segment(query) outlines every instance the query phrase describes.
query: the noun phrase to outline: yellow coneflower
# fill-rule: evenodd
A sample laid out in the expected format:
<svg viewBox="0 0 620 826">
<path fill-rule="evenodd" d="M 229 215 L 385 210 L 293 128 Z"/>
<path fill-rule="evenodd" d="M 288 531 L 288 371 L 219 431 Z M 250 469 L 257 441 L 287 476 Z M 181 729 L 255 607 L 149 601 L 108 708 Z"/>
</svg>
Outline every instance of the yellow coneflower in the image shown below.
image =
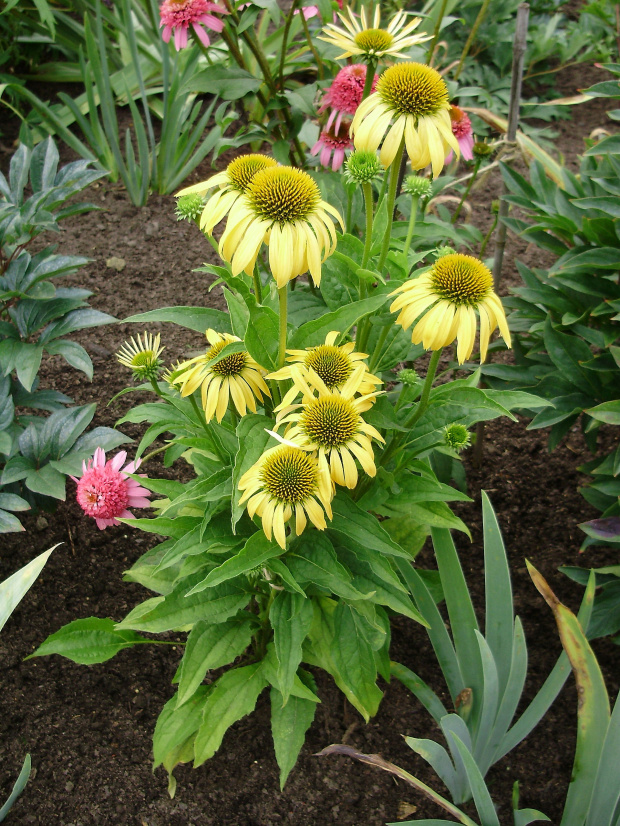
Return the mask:
<svg viewBox="0 0 620 826">
<path fill-rule="evenodd" d="M 271 374 L 267 378 L 277 380 L 293 379 L 294 368 L 301 369 L 304 374 L 311 369 L 319 376 L 328 391 L 339 391 L 351 376 L 355 368 L 364 359 L 369 358 L 367 354 L 355 352 L 355 343 L 351 342 L 339 346 L 334 343 L 341 334 L 335 330 L 327 334 L 324 344 L 300 350 L 287 350 L 289 356 L 286 360 L 293 363 Z M 382 384 L 381 379 L 369 372 L 365 364 L 363 364 L 364 370 L 363 377 L 357 392 L 361 395 L 372 393 L 376 387 Z M 300 391 L 294 386 L 284 398 L 281 405 L 286 406 L 292 402 Z"/>
<path fill-rule="evenodd" d="M 248 514 L 251 518 L 256 514 L 261 518 L 264 533 L 270 541 L 273 532 L 276 541 L 282 548 L 286 548 L 286 523 L 295 515 L 294 531 L 297 536 L 301 535 L 307 524 L 307 516 L 319 531 L 326 528 L 325 514 L 332 520 L 331 501 L 333 497 L 333 485 L 328 472 L 320 467 L 316 459 L 305 451 L 292 445 L 282 444 L 269 449 L 260 458 L 241 478 L 238 486 L 243 493 L 239 504 L 247 503 Z"/>
<path fill-rule="evenodd" d="M 144 332 L 144 340 L 138 335 L 123 344 L 117 355 L 118 362 L 131 369 L 135 378 L 140 381 L 157 379 L 161 365 L 160 354 L 165 348 L 160 346 L 160 334 L 154 335 Z"/>
<path fill-rule="evenodd" d="M 451 148 L 458 157 L 459 145 L 452 131 L 448 93 L 444 80 L 437 71 L 426 65 L 410 62 L 395 65 L 387 69 L 380 77 L 375 92 L 360 104 L 352 122 L 351 131 L 356 148 L 375 152 L 383 140 L 380 156 L 381 163 L 386 167 L 392 163 L 404 138 L 408 155 L 414 169 L 421 169 L 431 164 L 434 177 L 439 175 L 444 165 L 446 156 Z"/>
<path fill-rule="evenodd" d="M 385 30 L 380 28 L 380 10 L 377 5 L 371 26 L 362 7 L 360 22 L 349 7 L 344 14 L 338 13 L 344 29 L 332 23 L 326 25 L 323 30 L 324 35 L 318 38 L 345 50 L 335 59 L 341 59 L 353 56 L 362 56 L 367 60 L 375 60 L 384 56 L 397 57 L 408 57 L 401 50 L 430 39 L 430 35 L 410 34 L 422 21 L 418 16 L 406 24 L 408 15 L 402 11 L 397 13 Z"/>
<path fill-rule="evenodd" d="M 304 377 L 299 370 L 293 370 L 293 379 L 302 396 L 302 404 L 288 405 L 281 404 L 277 409 L 276 428 L 284 423 L 288 425 L 285 435 L 286 440 L 306 450 L 317 451 L 320 468 L 328 468 L 334 482 L 352 489 L 357 485 L 358 475 L 355 457 L 369 476 L 376 476 L 372 439 L 384 441 L 379 432 L 359 415 L 370 406 L 368 402 L 374 400 L 378 391 L 354 398 L 364 378 L 365 369 L 359 364 L 339 392 L 330 392 L 315 372 L 311 370 Z"/>
<path fill-rule="evenodd" d="M 239 414 L 244 417 L 248 407 L 252 412 L 256 412 L 256 398 L 262 402 L 263 394 L 270 396 L 269 390 L 263 377 L 266 372 L 246 351 L 241 351 L 225 356 L 216 363 L 212 363 L 227 344 L 242 340 L 237 337 L 226 333 L 220 334 L 210 329 L 205 332 L 210 347 L 204 354 L 179 364 L 170 377 L 169 382 L 178 388 L 183 397 L 189 396 L 200 387 L 202 403 L 207 423 L 215 416 L 220 423 L 226 412 L 231 398 Z"/>
<path fill-rule="evenodd" d="M 320 285 L 322 262 L 334 251 L 336 244 L 335 224 L 329 214 L 334 216 L 344 228 L 344 224 L 338 211 L 322 200 L 318 186 L 307 173 L 293 167 L 277 166 L 257 173 L 247 187 L 246 194 L 238 199 L 230 210 L 226 229 L 220 241 L 219 252 L 222 258 L 230 263 L 235 276 L 244 270 L 251 275 L 262 243 L 269 244 L 269 264 L 279 289 L 283 287 L 293 278 L 309 270 L 315 284 Z"/>
<path fill-rule="evenodd" d="M 249 184 L 256 173 L 270 167 L 278 166 L 273 158 L 259 154 L 248 154 L 235 158 L 224 170 L 205 181 L 185 188 L 176 194 L 177 198 L 194 194 L 204 197 L 208 191 L 214 187 L 220 187 L 219 191 L 212 195 L 203 208 L 199 227 L 208 234 L 212 233 L 213 229 L 225 216 L 239 197 L 246 192 Z"/>
<path fill-rule="evenodd" d="M 457 358 L 460 365 L 472 354 L 477 329 L 476 310 L 480 318 L 480 360 L 485 361 L 490 335 L 498 325 L 506 346 L 511 347 L 511 338 L 502 304 L 494 291 L 492 273 L 481 261 L 471 256 L 455 253 L 441 256 L 429 270 L 415 279 L 407 281 L 390 295 L 398 295 L 390 308 L 391 313 L 401 310 L 396 322 L 406 329 L 419 319 L 412 332 L 412 343 L 422 343 L 426 349 L 437 350 L 458 338 Z"/>
</svg>

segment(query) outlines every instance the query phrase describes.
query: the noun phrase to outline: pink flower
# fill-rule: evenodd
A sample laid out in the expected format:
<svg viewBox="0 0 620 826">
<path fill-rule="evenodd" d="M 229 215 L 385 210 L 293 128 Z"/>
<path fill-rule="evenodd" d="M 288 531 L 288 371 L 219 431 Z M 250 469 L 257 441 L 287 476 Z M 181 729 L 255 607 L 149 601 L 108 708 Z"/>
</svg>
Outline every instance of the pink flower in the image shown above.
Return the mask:
<svg viewBox="0 0 620 826">
<path fill-rule="evenodd" d="M 339 128 L 327 129 L 321 132 L 319 139 L 311 149 L 311 154 L 315 155 L 320 152 L 320 162 L 324 167 L 329 167 L 332 153 L 333 151 L 333 161 L 331 165 L 334 171 L 339 170 L 343 163 L 345 155 L 345 150 L 353 148 L 353 142 L 349 136 L 350 120 L 341 123 Z"/>
<path fill-rule="evenodd" d="M 177 52 L 188 45 L 188 30 L 191 24 L 195 33 L 206 48 L 210 45 L 209 37 L 203 26 L 219 33 L 223 28 L 223 22 L 211 13 L 215 12 L 222 14 L 228 14 L 227 9 L 209 0 L 164 0 L 160 7 L 160 27 L 165 27 L 162 36 L 164 41 L 168 43 L 174 30 L 174 41 Z"/>
<path fill-rule="evenodd" d="M 450 111 L 452 131 L 459 145 L 462 157 L 468 161 L 473 159 L 473 151 L 474 139 L 471 122 L 467 114 L 457 106 L 452 105 Z M 446 159 L 446 164 L 452 160 L 453 154 L 451 150 Z"/>
<path fill-rule="evenodd" d="M 318 110 L 319 114 L 331 107 L 331 112 L 326 124 L 326 130 L 330 129 L 335 119 L 335 130 L 338 132 L 343 115 L 354 115 L 361 102 L 366 78 L 366 66 L 362 64 L 352 64 L 341 69 L 336 76 L 324 97 Z M 372 86 L 371 92 L 375 91 L 379 75 L 375 75 Z"/>
<path fill-rule="evenodd" d="M 102 530 L 109 526 L 120 524 L 118 518 L 135 518 L 127 507 L 150 507 L 149 498 L 150 492 L 133 479 L 127 477 L 127 474 L 135 473 L 140 464 L 140 460 L 131 462 L 121 469 L 127 455 L 125 451 L 121 451 L 112 459 L 106 462 L 104 449 L 97 448 L 93 458 L 83 463 L 83 473 L 80 479 L 72 477 L 77 484 L 77 501 L 86 514 L 95 518 L 98 527 Z"/>
</svg>

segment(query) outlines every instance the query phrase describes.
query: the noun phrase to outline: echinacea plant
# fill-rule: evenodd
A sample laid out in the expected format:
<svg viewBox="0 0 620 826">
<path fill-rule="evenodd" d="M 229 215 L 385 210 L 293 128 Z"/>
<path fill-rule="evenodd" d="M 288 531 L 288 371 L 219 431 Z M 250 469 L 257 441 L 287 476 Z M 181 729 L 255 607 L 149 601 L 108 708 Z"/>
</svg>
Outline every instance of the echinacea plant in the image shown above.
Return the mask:
<svg viewBox="0 0 620 826">
<path fill-rule="evenodd" d="M 160 339 L 145 334 L 122 347 L 118 359 L 157 400 L 135 406 L 118 422 L 149 423 L 131 464 L 123 469 L 121 454 L 104 464 L 101 451 L 80 480 L 92 517 L 116 521 L 166 537 L 133 565 L 126 577 L 156 592 L 118 623 L 99 617 L 75 621 L 44 641 L 36 655 L 59 653 L 78 662 L 101 662 L 124 648 L 147 641 L 140 634 L 189 633 L 176 677 L 177 691 L 163 709 L 154 733 L 154 763 L 166 767 L 174 792 L 174 766 L 190 760 L 199 767 L 217 751 L 228 728 L 252 710 L 264 689 L 270 692 L 273 739 L 282 785 L 294 766 L 320 699 L 309 667 L 323 668 L 366 721 L 376 713 L 383 694 L 376 679 L 390 680 L 390 616 L 401 615 L 426 626 L 431 622 L 415 603 L 411 582 L 413 560 L 431 530 L 468 530 L 447 503 L 468 500 L 466 494 L 440 481 L 434 470 L 435 457 L 457 464 L 475 422 L 503 415 L 537 399 L 517 392 L 506 395 L 477 387 L 478 375 L 433 386 L 440 358 L 456 337 L 458 362 L 472 356 L 479 313 L 482 352 L 497 325 L 508 342 L 503 311 L 483 263 L 470 256 L 426 250 L 433 263 L 409 275 L 412 257 L 397 246 L 390 253 L 384 220 L 374 216 L 372 185 L 384 168 L 371 150 L 357 150 L 347 163 L 347 173 L 360 176 L 370 219 L 366 242 L 336 231 L 342 217 L 308 173 L 255 154 L 238 157 L 212 179 L 182 190 L 179 198 L 199 197 L 191 216 L 209 234 L 224 222 L 219 248 L 224 264 L 202 268 L 217 275 L 230 312 L 208 308 L 172 307 L 131 316 L 133 322 L 169 321 L 206 334 L 204 353 L 162 369 Z M 159 453 L 167 466 L 183 460 L 194 475 L 189 482 L 133 474 L 140 460 L 143 474 Z M 151 502 L 155 516 L 130 519 L 122 509 L 149 505 L 142 488 L 162 497 Z M 109 508 L 97 474 L 108 475 L 115 494 Z M 413 365 L 426 347 L 432 351 L 430 364 L 418 372 Z M 406 297 L 406 318 L 396 316 L 395 295 Z M 382 277 L 388 249 L 392 278 Z M 416 199 L 430 190 L 421 178 Z M 443 334 L 431 333 L 445 315 Z"/>
</svg>

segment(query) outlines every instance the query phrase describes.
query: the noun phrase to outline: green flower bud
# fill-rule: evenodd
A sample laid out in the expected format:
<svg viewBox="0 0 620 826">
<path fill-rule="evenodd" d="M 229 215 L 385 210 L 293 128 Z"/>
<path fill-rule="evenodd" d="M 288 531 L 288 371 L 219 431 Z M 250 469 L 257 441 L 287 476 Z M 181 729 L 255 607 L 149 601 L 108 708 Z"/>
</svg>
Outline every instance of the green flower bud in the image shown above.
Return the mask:
<svg viewBox="0 0 620 826">
<path fill-rule="evenodd" d="M 445 245 L 446 246 L 440 246 L 436 248 L 435 252 L 436 260 L 447 255 L 451 255 L 456 254 L 457 251 L 453 248 L 449 246 Z"/>
<path fill-rule="evenodd" d="M 350 155 L 345 164 L 345 171 L 344 175 L 345 179 L 348 183 L 367 183 L 371 181 L 382 173 L 384 169 L 378 157 L 375 152 L 364 150 L 356 150 Z"/>
<path fill-rule="evenodd" d="M 206 199 L 197 193 L 183 195 L 177 199 L 175 214 L 178 221 L 184 220 L 195 221 L 200 215 L 204 207 Z"/>
<path fill-rule="evenodd" d="M 430 180 L 426 177 L 415 175 L 408 175 L 404 182 L 403 189 L 413 197 L 428 197 L 431 191 L 432 185 Z"/>
<path fill-rule="evenodd" d="M 483 141 L 476 141 L 473 146 L 472 151 L 475 158 L 482 159 L 486 158 L 493 154 L 495 148 Z"/>
<path fill-rule="evenodd" d="M 446 445 L 458 453 L 471 445 L 471 434 L 464 425 L 454 423 L 445 427 L 444 432 L 444 440 Z"/>
<path fill-rule="evenodd" d="M 496 214 L 499 212 L 500 204 L 500 200 L 493 200 L 491 204 L 491 210 L 492 214 Z"/>
<path fill-rule="evenodd" d="M 413 386 L 420 380 L 415 370 L 407 368 L 399 371 L 397 375 L 398 380 L 405 385 Z"/>
</svg>

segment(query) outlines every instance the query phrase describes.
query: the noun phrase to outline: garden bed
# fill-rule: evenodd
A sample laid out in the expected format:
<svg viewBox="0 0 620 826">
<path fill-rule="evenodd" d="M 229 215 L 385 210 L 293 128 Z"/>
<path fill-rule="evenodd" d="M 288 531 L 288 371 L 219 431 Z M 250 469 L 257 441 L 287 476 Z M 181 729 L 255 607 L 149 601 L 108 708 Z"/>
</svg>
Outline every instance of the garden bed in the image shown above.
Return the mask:
<svg viewBox="0 0 620 826">
<path fill-rule="evenodd" d="M 439 788 L 431 770 L 406 747 L 401 735 L 437 736 L 436 727 L 414 698 L 395 680 L 388 686 L 378 715 L 367 726 L 324 674 L 317 674 L 321 702 L 298 763 L 281 793 L 269 728 L 269 702 L 264 694 L 255 713 L 233 726 L 216 756 L 196 771 L 180 766 L 176 798 L 169 800 L 164 769 L 151 773 L 151 738 L 157 715 L 172 693 L 171 680 L 182 652 L 173 646 L 141 647 L 120 653 L 111 662 L 87 668 L 57 657 L 23 661 L 50 633 L 71 620 L 92 615 L 121 619 L 145 595 L 141 586 L 121 582 L 122 574 L 156 539 L 124 527 L 99 531 L 73 501 L 74 483 L 68 482 L 68 499 L 54 514 L 25 517 L 26 534 L 3 535 L 0 580 L 44 550 L 61 541 L 34 587 L 9 620 L 0 639 L 3 670 L 0 733 L 0 789 L 6 792 L 28 750 L 34 767 L 30 782 L 7 820 L 9 824 L 144 826 L 252 826 L 330 824 L 375 826 L 409 816 L 439 816 L 439 810 L 384 774 L 341 758 L 313 756 L 325 745 L 343 740 L 365 752 L 377 752 Z M 590 457 L 577 427 L 553 454 L 546 453 L 546 431 L 526 431 L 524 422 L 497 420 L 487 424 L 483 465 L 477 469 L 465 454 L 471 504 L 454 508 L 472 529 L 473 541 L 457 536 L 462 563 L 479 609 L 483 607 L 480 489 L 487 491 L 495 508 L 511 562 L 516 608 L 524 623 L 530 654 L 530 675 L 524 698 L 529 701 L 554 663 L 560 648 L 553 617 L 527 576 L 524 559 L 529 558 L 571 608 L 577 607 L 582 591 L 556 571 L 561 564 L 596 566 L 612 560 L 596 550 L 577 556 L 582 535 L 576 524 L 597 514 L 576 491 L 581 479 L 575 468 Z M 88 255 L 94 262 L 73 277 L 71 285 L 93 290 L 92 305 L 122 318 L 139 311 L 180 304 L 225 307 L 219 288 L 207 292 L 213 277 L 191 271 L 213 253 L 193 225 L 175 222 L 172 197 L 152 196 L 146 208 L 133 207 L 120 187 L 102 182 L 93 186 L 88 196 L 105 210 L 67 221 L 59 239 L 63 253 Z M 520 780 L 522 805 L 537 807 L 558 821 L 571 769 L 576 725 L 576 691 L 571 680 L 546 717 L 529 738 L 489 773 L 491 791 L 503 803 L 502 822 L 508 823 L 511 783 Z M 42 386 L 63 390 L 78 403 L 99 402 L 96 423 L 112 426 L 136 400 L 131 395 L 107 404 L 126 384 L 127 375 L 113 355 L 127 337 L 142 330 L 124 323 L 77 334 L 96 365 L 92 384 L 59 360 L 50 359 L 41 370 Z M 401 618 L 394 623 L 392 655 L 441 691 L 442 679 L 422 627 Z M 571 166 L 583 146 L 582 136 L 605 123 L 603 107 L 596 101 L 575 110 L 572 122 L 562 122 L 556 145 Z M 203 343 L 201 336 L 166 325 L 151 325 L 148 330 L 161 332 L 168 362 L 193 354 Z M 618 691 L 618 648 L 603 639 L 595 645 L 612 698 Z M 506 257 L 506 285 L 515 282 L 514 256 L 536 267 L 542 253 L 511 238 Z M 474 196 L 474 222 L 484 230 L 490 200 L 497 195 L 498 179 L 494 176 Z M 559 85 L 568 95 L 596 80 L 579 70 L 567 72 Z M 426 548 L 418 558 L 421 566 L 433 566 L 432 553 Z M 207 178 L 212 171 L 204 164 L 193 179 Z M 141 428 L 130 424 L 122 429 L 134 438 Z"/>
</svg>

